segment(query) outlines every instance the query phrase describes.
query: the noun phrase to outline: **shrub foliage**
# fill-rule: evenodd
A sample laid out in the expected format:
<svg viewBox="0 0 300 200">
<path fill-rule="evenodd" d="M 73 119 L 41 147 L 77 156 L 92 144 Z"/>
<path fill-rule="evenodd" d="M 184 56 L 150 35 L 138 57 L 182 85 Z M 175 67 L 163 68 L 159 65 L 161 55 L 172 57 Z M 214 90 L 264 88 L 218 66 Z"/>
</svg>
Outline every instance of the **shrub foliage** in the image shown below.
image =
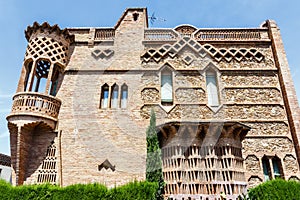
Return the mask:
<svg viewBox="0 0 300 200">
<path fill-rule="evenodd" d="M 298 181 L 286 181 L 282 179 L 276 179 L 274 180 L 268 181 L 257 186 L 251 189 L 250 190 L 248 194 L 250 200 L 275 200 L 273 199 L 280 200 L 293 200 L 300 199 L 300 182 Z"/>
<path fill-rule="evenodd" d="M 7 200 L 15 200 L 19 199 L 26 200 L 43 200 L 47 199 L 56 200 L 92 200 L 96 199 L 107 200 L 143 200 L 147 199 L 152 200 L 156 199 L 155 195 L 157 191 L 158 187 L 158 183 L 144 181 L 140 182 L 135 181 L 119 187 L 108 189 L 103 185 L 99 184 L 78 184 L 72 185 L 65 187 L 61 187 L 54 185 L 47 184 L 33 185 L 26 185 L 14 187 L 8 183 L 4 181 L 0 180 L 0 199 Z"/>
</svg>

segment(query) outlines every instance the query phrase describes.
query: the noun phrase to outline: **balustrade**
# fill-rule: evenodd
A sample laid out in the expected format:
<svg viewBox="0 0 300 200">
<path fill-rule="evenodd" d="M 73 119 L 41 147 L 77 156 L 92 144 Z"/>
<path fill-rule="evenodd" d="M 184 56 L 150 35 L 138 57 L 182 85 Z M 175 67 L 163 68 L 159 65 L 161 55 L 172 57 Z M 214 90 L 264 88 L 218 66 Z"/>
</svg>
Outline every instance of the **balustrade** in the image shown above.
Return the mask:
<svg viewBox="0 0 300 200">
<path fill-rule="evenodd" d="M 177 38 L 178 36 L 178 34 L 174 31 L 171 29 L 147 29 L 149 30 L 145 30 L 145 40 L 173 40 Z"/>
<path fill-rule="evenodd" d="M 18 115 L 22 114 L 31 115 L 35 116 L 35 115 L 40 117 L 43 116 L 52 118 L 57 119 L 59 111 L 61 105 L 61 101 L 56 98 L 51 96 L 38 93 L 30 92 L 31 93 L 25 92 L 27 93 L 19 93 L 14 96 L 13 99 L 12 111 L 11 111 L 10 115 Z"/>
<path fill-rule="evenodd" d="M 96 29 L 95 36 L 95 40 L 114 40 L 115 34 L 115 30 L 113 29 Z"/>
<path fill-rule="evenodd" d="M 199 29 L 192 34 L 188 33 L 179 33 L 175 31 L 172 29 L 149 29 L 145 30 L 145 34 L 144 37 L 146 41 L 157 41 L 174 40 L 178 38 L 187 37 L 191 37 L 199 41 L 260 41 L 269 40 L 268 34 L 266 29 L 262 29 L 256 28 L 258 29 Z"/>
</svg>

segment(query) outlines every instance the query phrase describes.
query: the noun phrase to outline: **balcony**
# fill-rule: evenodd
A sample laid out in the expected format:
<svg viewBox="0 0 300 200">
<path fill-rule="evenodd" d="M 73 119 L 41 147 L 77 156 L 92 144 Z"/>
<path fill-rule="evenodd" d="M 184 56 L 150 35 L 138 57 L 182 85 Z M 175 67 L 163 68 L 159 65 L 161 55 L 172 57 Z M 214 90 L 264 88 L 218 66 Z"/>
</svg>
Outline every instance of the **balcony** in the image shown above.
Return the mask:
<svg viewBox="0 0 300 200">
<path fill-rule="evenodd" d="M 95 41 L 106 40 L 114 40 L 115 34 L 115 30 L 113 29 L 96 29 L 95 36 Z"/>
<path fill-rule="evenodd" d="M 58 116 L 61 104 L 61 101 L 57 98 L 52 96 L 39 93 L 31 92 L 23 92 L 21 93 L 17 93 L 13 98 L 13 103 L 11 112 L 8 117 L 24 115 L 27 116 L 40 117 L 49 119 L 53 121 L 57 121 Z"/>
<path fill-rule="evenodd" d="M 244 29 L 240 28 L 240 29 L 236 28 L 228 29 L 198 29 L 193 32 L 187 32 L 189 33 L 182 32 L 178 32 L 172 29 L 156 29 L 146 29 L 144 33 L 144 37 L 145 41 L 172 41 L 185 37 L 190 37 L 200 42 L 205 41 L 205 42 L 228 41 L 236 42 L 237 41 L 246 41 L 259 42 L 270 41 L 268 34 L 268 29 L 264 28 L 254 28 Z"/>
</svg>

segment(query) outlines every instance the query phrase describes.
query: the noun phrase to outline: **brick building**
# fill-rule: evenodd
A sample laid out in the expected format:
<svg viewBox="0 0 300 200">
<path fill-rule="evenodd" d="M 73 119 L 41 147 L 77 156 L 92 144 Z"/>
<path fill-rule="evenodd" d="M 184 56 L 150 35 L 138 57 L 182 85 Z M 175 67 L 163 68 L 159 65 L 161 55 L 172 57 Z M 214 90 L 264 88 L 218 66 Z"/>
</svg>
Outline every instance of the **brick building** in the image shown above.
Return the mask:
<svg viewBox="0 0 300 200">
<path fill-rule="evenodd" d="M 10 156 L 0 153 L 0 179 L 3 179 L 8 182 L 11 182 L 11 160 Z"/>
<path fill-rule="evenodd" d="M 162 154 L 166 196 L 177 198 L 186 197 L 197 198 L 201 197 L 218 198 L 221 191 L 234 198 L 248 188 L 275 177 L 300 180 L 299 157 L 300 112 L 279 29 L 274 21 L 266 20 L 259 28 L 219 29 L 205 29 L 187 25 L 180 25 L 174 28 L 149 28 L 146 8 L 131 8 L 126 10 L 113 28 L 73 28 L 61 29 L 56 25 L 34 23 L 24 32 L 28 43 L 16 94 L 13 98 L 12 110 L 7 118 L 11 142 L 11 153 L 13 172 L 13 183 L 17 185 L 46 182 L 56 183 L 64 186 L 76 183 L 100 182 L 109 186 L 120 185 L 133 180 L 144 180 L 146 167 L 146 129 L 149 124 L 150 110 L 154 108 L 157 118 L 157 128 Z"/>
</svg>

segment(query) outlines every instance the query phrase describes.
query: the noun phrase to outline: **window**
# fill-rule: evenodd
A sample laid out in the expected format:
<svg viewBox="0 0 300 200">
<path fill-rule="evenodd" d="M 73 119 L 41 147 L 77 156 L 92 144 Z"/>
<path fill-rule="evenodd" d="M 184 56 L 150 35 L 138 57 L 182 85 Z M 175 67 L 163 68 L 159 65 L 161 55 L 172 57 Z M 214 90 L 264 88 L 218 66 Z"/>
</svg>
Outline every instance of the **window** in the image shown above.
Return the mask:
<svg viewBox="0 0 300 200">
<path fill-rule="evenodd" d="M 273 168 L 274 178 L 283 178 L 282 168 L 280 159 L 278 157 L 274 157 L 272 158 L 272 162 Z"/>
<path fill-rule="evenodd" d="M 206 72 L 206 83 L 207 89 L 208 105 L 214 107 L 220 106 L 219 105 L 219 97 L 218 90 L 217 79 L 216 72 L 210 70 Z"/>
<path fill-rule="evenodd" d="M 26 67 L 26 74 L 24 84 L 24 91 L 26 91 L 28 86 L 28 82 L 31 74 L 33 62 L 31 61 Z"/>
<path fill-rule="evenodd" d="M 282 178 L 283 176 L 283 172 L 280 159 L 276 156 L 274 157 L 270 157 L 264 156 L 262 159 L 263 170 L 265 181 L 267 181 L 276 178 Z M 272 164 L 272 169 L 271 166 L 271 162 Z"/>
<path fill-rule="evenodd" d="M 50 62 L 43 60 L 41 60 L 37 63 L 34 76 L 33 85 L 35 85 L 34 93 L 35 92 L 42 92 L 42 90 L 43 88 L 45 92 L 46 84 L 50 68 Z"/>
<path fill-rule="evenodd" d="M 108 84 L 104 84 L 101 88 L 101 95 L 100 108 L 115 108 L 113 109 L 120 108 L 125 108 L 127 107 L 128 93 L 128 87 L 125 83 L 121 86 L 121 90 L 119 90 L 119 86 L 116 84 L 115 84 L 110 88 Z"/>
<path fill-rule="evenodd" d="M 111 108 L 118 108 L 118 103 L 119 89 L 118 85 L 114 84 L 112 87 L 111 94 L 111 103 L 110 101 L 111 105 Z"/>
<path fill-rule="evenodd" d="M 123 84 L 121 88 L 121 108 L 126 108 L 127 106 L 128 92 L 128 86 L 125 84 Z"/>
<path fill-rule="evenodd" d="M 172 104 L 173 102 L 173 90 L 172 75 L 172 71 L 166 68 L 161 72 L 161 103 L 164 104 Z"/>
<path fill-rule="evenodd" d="M 271 177 L 271 172 L 269 160 L 267 157 L 263 157 L 262 161 L 263 169 L 264 176 L 265 180 L 266 181 L 270 180 L 272 176 Z"/>
<path fill-rule="evenodd" d="M 59 75 L 60 75 L 59 68 L 57 65 L 55 65 L 53 71 L 51 81 L 51 85 L 49 94 L 53 96 L 56 96 L 57 91 L 58 87 Z"/>
<path fill-rule="evenodd" d="M 137 21 L 139 16 L 139 14 L 137 13 L 133 13 L 133 17 L 134 21 Z"/>
<path fill-rule="evenodd" d="M 101 91 L 101 108 L 108 108 L 108 102 L 109 90 L 109 86 L 106 84 L 102 86 Z"/>
</svg>

